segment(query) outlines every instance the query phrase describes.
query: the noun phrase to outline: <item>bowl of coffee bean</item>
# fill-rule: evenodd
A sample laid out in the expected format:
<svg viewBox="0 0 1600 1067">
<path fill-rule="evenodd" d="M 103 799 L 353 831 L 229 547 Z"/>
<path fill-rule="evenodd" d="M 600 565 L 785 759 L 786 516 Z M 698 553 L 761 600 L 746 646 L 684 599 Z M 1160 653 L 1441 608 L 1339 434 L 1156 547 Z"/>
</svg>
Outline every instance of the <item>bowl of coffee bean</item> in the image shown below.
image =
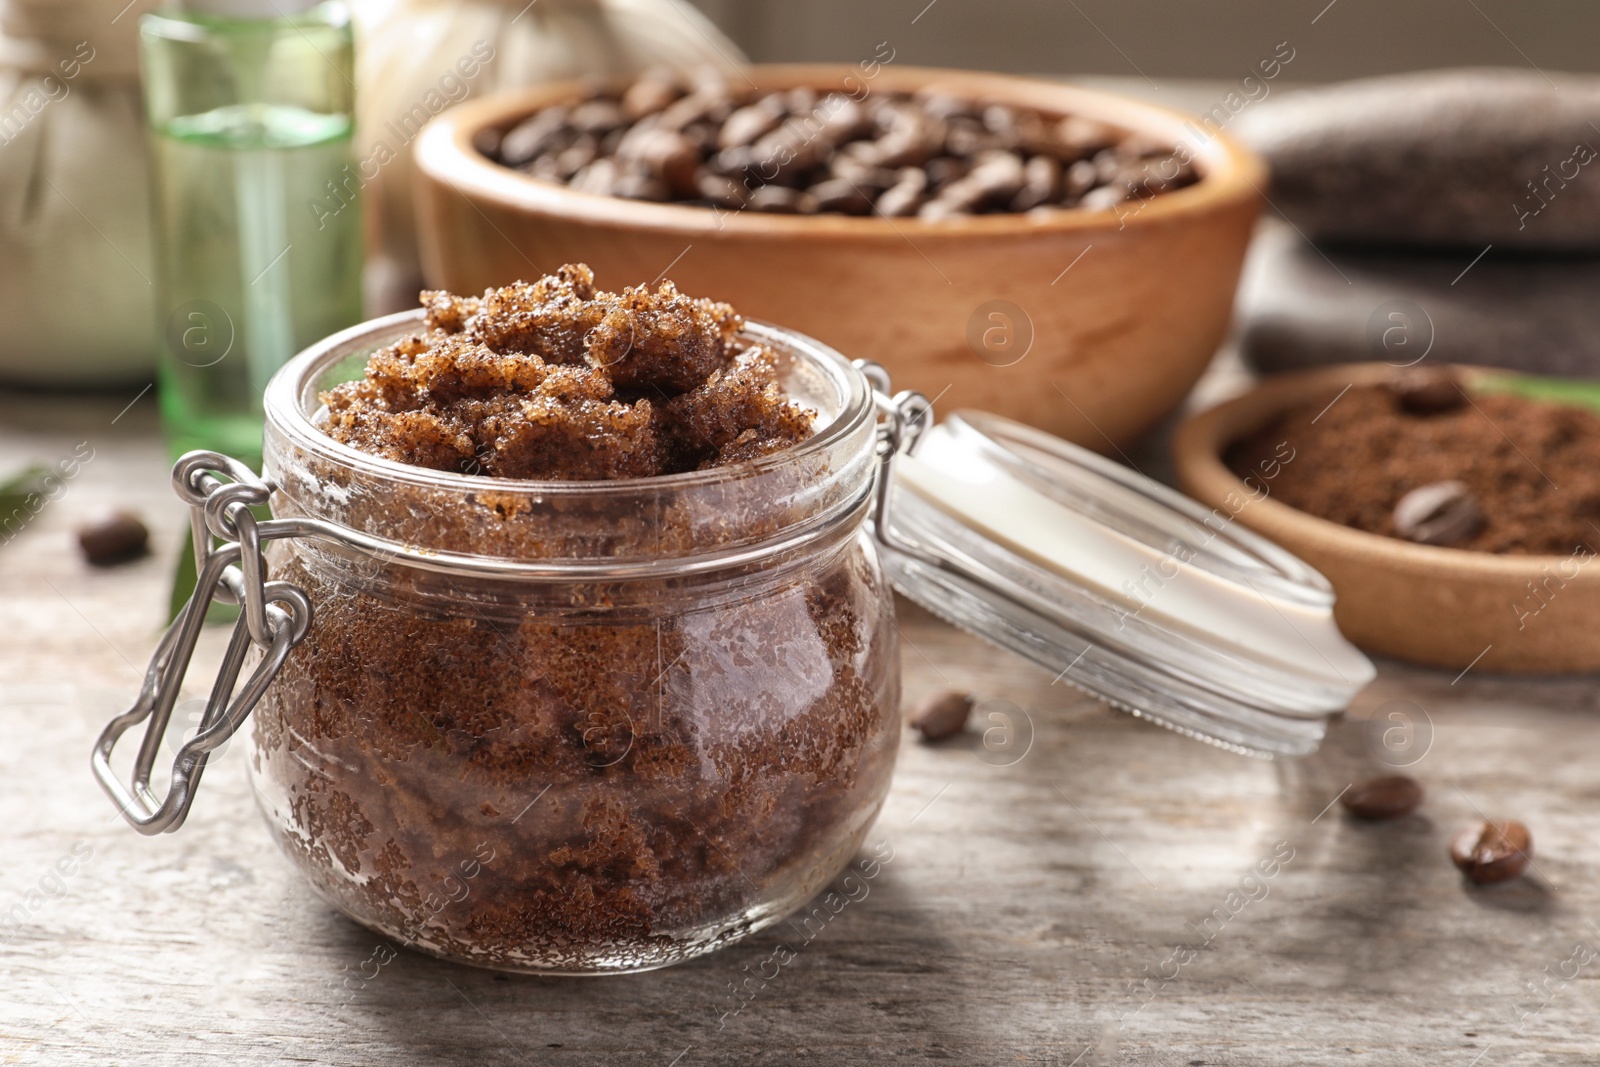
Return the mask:
<svg viewBox="0 0 1600 1067">
<path fill-rule="evenodd" d="M 1235 286 L 1265 183 L 1265 168 L 1251 153 L 1163 108 L 1062 83 L 980 73 L 898 67 L 887 56 L 855 66 L 762 66 L 682 77 L 650 72 L 628 83 L 552 85 L 474 100 L 440 114 L 417 139 L 418 219 L 427 284 L 459 292 L 480 291 L 565 261 L 588 261 L 603 285 L 670 274 L 683 287 L 816 336 L 851 356 L 883 362 L 897 383 L 952 404 L 997 412 L 1106 452 L 1128 443 L 1174 409 L 1207 364 L 1226 331 Z"/>
<path fill-rule="evenodd" d="M 1365 651 L 1456 671 L 1583 672 L 1600 669 L 1600 405 L 1600 383 L 1542 378 L 1489 369 L 1427 364 L 1406 368 L 1371 362 L 1272 377 L 1252 392 L 1185 420 L 1175 435 L 1173 449 L 1180 486 L 1225 519 L 1235 519 L 1308 561 L 1329 579 L 1336 593 L 1335 619 L 1346 636 Z"/>
</svg>

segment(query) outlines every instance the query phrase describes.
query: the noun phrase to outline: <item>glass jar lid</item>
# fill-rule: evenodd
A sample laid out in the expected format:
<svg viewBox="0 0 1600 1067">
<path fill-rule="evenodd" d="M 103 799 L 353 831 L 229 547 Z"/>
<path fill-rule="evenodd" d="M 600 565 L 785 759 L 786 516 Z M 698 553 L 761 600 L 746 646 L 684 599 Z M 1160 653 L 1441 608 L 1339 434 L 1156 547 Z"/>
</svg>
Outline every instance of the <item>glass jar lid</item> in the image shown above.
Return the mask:
<svg viewBox="0 0 1600 1067">
<path fill-rule="evenodd" d="M 1126 711 L 1231 750 L 1261 756 L 1306 754 L 1317 749 L 1331 716 L 1342 711 L 1376 673 L 1370 661 L 1341 635 L 1333 619 L 1334 594 L 1325 578 L 1301 560 L 1211 509 L 1114 462 L 1053 436 L 994 415 L 960 411 L 920 435 L 893 459 L 893 474 L 877 530 L 892 581 L 902 594 L 957 626 L 1035 662 L 1073 686 Z"/>
</svg>

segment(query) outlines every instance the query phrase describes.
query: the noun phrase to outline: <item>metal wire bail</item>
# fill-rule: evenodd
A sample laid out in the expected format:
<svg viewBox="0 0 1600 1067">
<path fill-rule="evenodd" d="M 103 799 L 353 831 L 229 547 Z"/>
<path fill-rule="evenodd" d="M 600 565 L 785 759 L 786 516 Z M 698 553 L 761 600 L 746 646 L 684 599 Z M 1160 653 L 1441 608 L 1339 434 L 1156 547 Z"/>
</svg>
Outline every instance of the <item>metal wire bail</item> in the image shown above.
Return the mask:
<svg viewBox="0 0 1600 1067">
<path fill-rule="evenodd" d="M 266 504 L 273 488 L 236 460 L 214 452 L 196 451 L 184 455 L 173 468 L 173 489 L 190 506 L 197 579 L 194 592 L 158 644 L 133 707 L 111 721 L 96 742 L 91 763 L 96 778 L 130 824 L 142 834 L 153 835 L 178 829 L 186 818 L 209 754 L 229 739 L 255 707 L 294 646 L 306 636 L 313 616 L 310 602 L 303 590 L 287 582 L 267 580 L 261 545 L 265 539 L 293 534 L 293 523 L 258 522 L 250 507 Z M 165 799 L 158 799 L 149 785 L 152 771 L 209 606 L 214 602 L 240 605 L 242 610 L 212 689 L 197 734 L 178 751 Z M 122 733 L 149 719 L 128 786 L 123 785 L 110 766 L 111 753 Z M 239 675 L 253 647 L 262 650 L 262 659 L 240 688 Z"/>
<path fill-rule="evenodd" d="M 920 437 L 935 424 L 933 405 L 923 393 L 906 390 L 891 395 L 890 378 L 886 369 L 873 361 L 855 360 L 854 364 L 871 383 L 875 403 L 880 415 L 877 451 L 879 459 L 872 524 L 875 539 L 886 548 L 944 570 L 952 569 L 950 563 L 896 534 L 892 525 L 892 511 L 895 459 L 901 454 L 913 454 Z"/>
</svg>

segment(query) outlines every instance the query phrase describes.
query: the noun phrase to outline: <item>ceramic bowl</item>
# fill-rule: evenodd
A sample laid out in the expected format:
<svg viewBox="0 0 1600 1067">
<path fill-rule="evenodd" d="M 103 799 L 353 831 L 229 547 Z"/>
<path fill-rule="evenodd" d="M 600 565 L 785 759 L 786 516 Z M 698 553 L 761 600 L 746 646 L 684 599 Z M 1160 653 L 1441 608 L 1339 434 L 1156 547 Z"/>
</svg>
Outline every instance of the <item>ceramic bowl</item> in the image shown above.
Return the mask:
<svg viewBox="0 0 1600 1067">
<path fill-rule="evenodd" d="M 1249 393 L 1187 419 L 1177 430 L 1172 447 L 1181 489 L 1203 503 L 1219 509 L 1307 561 L 1331 581 L 1337 596 L 1335 619 L 1347 637 L 1364 651 L 1451 670 L 1518 672 L 1582 672 L 1600 669 L 1600 568 L 1574 566 L 1568 556 L 1513 556 L 1420 545 L 1353 529 L 1307 514 L 1268 497 L 1241 504 L 1253 495 L 1222 460 L 1226 449 L 1286 408 L 1309 401 L 1332 400 L 1347 384 L 1378 384 L 1397 373 L 1388 363 L 1335 366 L 1272 378 Z M 1497 372 L 1458 366 L 1457 372 L 1469 391 L 1488 382 Z"/>
<path fill-rule="evenodd" d="M 419 234 L 428 284 L 467 293 L 545 272 L 571 260 L 588 262 L 607 289 L 669 277 L 685 292 L 727 301 L 745 314 L 814 336 L 848 355 L 883 362 L 899 387 L 916 389 L 954 405 L 999 413 L 1103 451 L 1129 442 L 1175 408 L 1207 364 L 1227 329 L 1233 294 L 1265 182 L 1264 164 L 1225 137 L 1204 137 L 1183 115 L 1120 96 L 1044 81 L 977 73 L 886 66 L 870 81 L 854 66 L 751 67 L 749 77 L 762 89 L 909 91 L 935 86 L 969 97 L 1088 117 L 1188 148 L 1202 179 L 1188 188 L 1102 211 L 1065 211 L 1050 217 L 992 215 L 935 223 L 915 219 L 835 216 L 795 217 L 643 202 L 577 192 L 497 165 L 473 149 L 473 136 L 485 128 L 508 129 L 542 106 L 574 96 L 575 85 L 556 85 L 484 98 L 444 112 L 427 126 L 417 143 Z"/>
</svg>

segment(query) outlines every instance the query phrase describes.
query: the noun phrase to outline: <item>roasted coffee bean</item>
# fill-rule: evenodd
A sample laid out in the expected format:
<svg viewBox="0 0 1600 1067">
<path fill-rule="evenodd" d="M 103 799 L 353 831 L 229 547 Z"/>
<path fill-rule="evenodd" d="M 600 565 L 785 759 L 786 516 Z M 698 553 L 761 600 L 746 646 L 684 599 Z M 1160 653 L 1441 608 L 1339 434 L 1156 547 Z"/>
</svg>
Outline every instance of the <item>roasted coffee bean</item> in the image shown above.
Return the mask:
<svg viewBox="0 0 1600 1067">
<path fill-rule="evenodd" d="M 1401 409 L 1411 414 L 1422 416 L 1441 414 L 1460 409 L 1466 405 L 1467 398 L 1455 375 L 1448 370 L 1428 368 L 1410 368 L 1390 381 L 1389 388 L 1394 393 Z"/>
<path fill-rule="evenodd" d="M 602 157 L 616 155 L 625 138 L 632 130 L 628 127 L 618 127 L 603 135 L 599 142 L 599 153 Z"/>
<path fill-rule="evenodd" d="M 673 193 L 665 182 L 651 175 L 635 171 L 629 171 L 616 175 L 613 186 L 613 194 L 625 198 L 661 202 L 671 200 Z"/>
<path fill-rule="evenodd" d="M 486 157 L 492 159 L 499 159 L 502 136 L 501 131 L 490 127 L 486 127 L 477 131 L 472 140 L 474 150 Z"/>
<path fill-rule="evenodd" d="M 557 174 L 564 180 L 569 180 L 581 170 L 597 158 L 599 147 L 597 138 L 592 133 L 584 133 L 573 144 L 559 153 L 556 157 L 555 165 Z"/>
<path fill-rule="evenodd" d="M 991 202 L 1007 201 L 1022 189 L 1026 179 L 1025 164 L 1021 158 L 1012 152 L 1000 150 L 991 150 L 980 155 L 968 177 L 983 189 L 985 199 Z"/>
<path fill-rule="evenodd" d="M 873 207 L 873 201 L 864 191 L 845 179 L 833 178 L 811 187 L 808 192 L 815 198 L 820 211 L 857 215 L 869 214 Z"/>
<path fill-rule="evenodd" d="M 616 193 L 618 170 L 617 162 L 612 159 L 600 158 L 587 165 L 574 175 L 568 184 L 574 190 L 597 195 L 621 195 Z"/>
<path fill-rule="evenodd" d="M 86 561 L 95 566 L 109 566 L 143 556 L 148 550 L 148 530 L 138 516 L 129 511 L 120 509 L 103 509 L 95 513 L 77 529 L 78 543 Z"/>
<path fill-rule="evenodd" d="M 1023 212 L 1042 205 L 1052 203 L 1060 198 L 1063 168 L 1058 160 L 1049 156 L 1041 155 L 1030 158 L 1024 168 L 1024 184 L 1009 204 L 1009 211 Z"/>
<path fill-rule="evenodd" d="M 692 142 L 681 133 L 658 128 L 647 131 L 647 136 L 639 138 L 629 145 L 627 152 L 618 152 L 619 160 L 636 164 L 677 196 L 691 198 L 698 194 L 697 178 L 700 154 Z"/>
<path fill-rule="evenodd" d="M 1480 531 L 1484 523 L 1482 512 L 1465 484 L 1454 480 L 1434 483 L 1414 489 L 1404 495 L 1395 506 L 1392 516 L 1396 532 L 1399 536 L 1417 543 L 1438 546 L 1454 545 L 1466 541 Z"/>
<path fill-rule="evenodd" d="M 1123 180 L 1127 161 L 1113 149 L 1105 149 L 1095 155 L 1092 160 L 1095 166 L 1097 184 L 1109 184 Z"/>
<path fill-rule="evenodd" d="M 826 161 L 825 156 L 832 156 L 832 147 L 818 138 L 795 119 L 789 119 L 761 138 L 753 148 L 763 179 L 774 180 L 773 171 L 784 177 L 777 179 L 789 185 L 806 171 Z"/>
<path fill-rule="evenodd" d="M 946 156 L 942 156 L 931 160 L 922 168 L 925 172 L 929 187 L 936 191 L 965 176 L 972 168 L 969 160 Z"/>
<path fill-rule="evenodd" d="M 917 217 L 923 221 L 938 222 L 956 218 L 966 217 L 972 214 L 970 210 L 952 202 L 936 198 L 931 200 L 927 200 L 917 209 Z"/>
<path fill-rule="evenodd" d="M 766 185 L 754 190 L 748 199 L 748 206 L 753 210 L 770 213 L 789 214 L 814 214 L 817 210 L 816 199 L 808 193 L 776 185 Z"/>
<path fill-rule="evenodd" d="M 1057 124 L 1056 141 L 1068 152 L 1076 158 L 1087 158 L 1118 143 L 1118 136 L 1115 130 L 1105 124 L 1081 117 L 1072 116 L 1063 119 Z"/>
<path fill-rule="evenodd" d="M 1097 211 L 1111 209 L 1122 203 L 1128 198 L 1124 189 L 1109 185 L 1103 185 L 1091 189 L 1081 197 L 1076 206 L 1088 211 Z"/>
<path fill-rule="evenodd" d="M 1492 884 L 1511 880 L 1522 874 L 1528 865 L 1532 854 L 1531 834 L 1526 826 L 1514 820 L 1490 820 L 1462 831 L 1451 843 L 1450 854 L 1455 865 L 1472 881 L 1479 884 Z"/>
<path fill-rule="evenodd" d="M 1014 129 L 1018 124 L 1017 113 L 1009 106 L 997 104 L 985 106 L 981 116 L 984 127 L 993 133 L 1001 133 Z"/>
<path fill-rule="evenodd" d="M 748 146 L 737 146 L 717 152 L 706 165 L 709 170 L 715 173 L 736 178 L 744 175 L 749 171 L 753 171 L 758 162 L 754 149 Z"/>
<path fill-rule="evenodd" d="M 507 132 L 501 140 L 499 148 L 499 159 L 508 166 L 520 167 L 550 150 L 568 128 L 566 122 L 570 109 L 564 105 L 554 105 L 544 109 Z"/>
<path fill-rule="evenodd" d="M 573 108 L 567 119 L 567 123 L 570 127 L 583 133 L 602 134 L 623 125 L 628 121 L 620 104 L 611 100 L 597 99 L 587 101 Z"/>
<path fill-rule="evenodd" d="M 808 87 L 798 87 L 788 91 L 784 96 L 784 103 L 788 114 L 794 116 L 808 116 L 814 113 L 818 104 L 818 95 L 815 90 Z"/>
<path fill-rule="evenodd" d="M 829 93 L 818 105 L 817 114 L 822 124 L 822 135 L 834 145 L 839 145 L 866 135 L 874 127 L 870 115 L 860 103 L 843 94 Z"/>
<path fill-rule="evenodd" d="M 1171 146 L 1142 134 L 1135 134 L 1118 142 L 1112 151 L 1117 156 L 1126 161 L 1138 161 L 1171 154 Z"/>
<path fill-rule="evenodd" d="M 946 134 L 945 123 L 910 107 L 899 107 L 892 110 L 889 129 L 877 141 L 877 161 L 879 165 L 893 168 L 924 163 L 942 150 Z"/>
<path fill-rule="evenodd" d="M 995 147 L 996 141 L 979 119 L 967 117 L 958 117 L 946 120 L 945 152 L 956 157 L 969 158 L 988 148 Z"/>
<path fill-rule="evenodd" d="M 1017 109 L 1001 105 L 992 105 L 984 109 L 983 124 L 992 137 L 994 147 L 1015 151 L 1043 151 L 1045 146 L 1053 143 L 1053 139 L 1045 127 L 1045 123 L 1036 112 Z"/>
<path fill-rule="evenodd" d="M 1098 180 L 1096 166 L 1091 160 L 1079 160 L 1066 168 L 1063 177 L 1063 197 L 1078 200 L 1096 186 Z"/>
<path fill-rule="evenodd" d="M 924 741 L 934 742 L 950 738 L 964 732 L 975 699 L 969 694 L 955 691 L 934 692 L 916 707 L 908 718 L 908 725 L 920 732 Z"/>
<path fill-rule="evenodd" d="M 744 208 L 747 195 L 742 184 L 726 176 L 702 169 L 697 178 L 697 191 L 700 197 L 719 207 L 731 209 Z"/>
<path fill-rule="evenodd" d="M 1398 818 L 1414 811 L 1423 799 L 1423 790 L 1419 783 L 1407 776 L 1397 775 L 1375 778 L 1354 784 L 1339 797 L 1343 806 L 1358 818 L 1376 821 Z"/>
<path fill-rule="evenodd" d="M 725 69 L 714 65 L 704 64 L 695 68 L 689 75 L 689 81 L 693 92 L 710 97 L 732 98 L 734 94 L 729 79 L 729 72 Z"/>
<path fill-rule="evenodd" d="M 936 221 L 940 219 L 971 214 L 977 210 L 983 201 L 984 194 L 982 186 L 968 177 L 952 183 L 939 192 L 937 196 L 923 204 L 918 213 L 920 218 Z"/>
<path fill-rule="evenodd" d="M 723 125 L 717 142 L 720 147 L 727 148 L 753 145 L 765 135 L 777 127 L 787 114 L 782 94 L 771 94 L 752 105 L 740 108 L 732 113 Z"/>
<path fill-rule="evenodd" d="M 561 176 L 557 162 L 558 153 L 546 153 L 520 168 L 524 172 L 541 179 L 554 182 L 561 182 L 567 180 Z"/>
<path fill-rule="evenodd" d="M 680 130 L 696 122 L 707 121 L 720 124 L 728 118 L 731 111 L 731 104 L 724 100 L 693 92 L 676 101 L 659 114 L 659 125 L 669 129 Z"/>
<path fill-rule="evenodd" d="M 905 168 L 899 172 L 899 180 L 879 197 L 875 206 L 876 212 L 885 217 L 903 217 L 915 214 L 924 202 L 928 179 L 925 171 L 920 168 Z"/>
<path fill-rule="evenodd" d="M 914 98 L 930 116 L 947 119 L 969 119 L 981 122 L 982 109 L 971 100 L 936 90 L 925 90 L 917 92 Z"/>
<path fill-rule="evenodd" d="M 680 131 L 685 138 L 691 142 L 702 156 L 717 151 L 715 145 L 720 132 L 720 127 L 708 120 L 701 120 L 689 124 Z"/>
<path fill-rule="evenodd" d="M 898 183 L 904 171 L 898 173 L 889 169 L 868 164 L 852 156 L 841 153 L 833 157 L 829 165 L 829 172 L 835 177 L 843 179 L 862 189 L 872 192 L 884 190 Z"/>
<path fill-rule="evenodd" d="M 684 89 L 670 72 L 648 71 L 631 84 L 622 97 L 621 105 L 624 115 L 631 121 L 636 121 L 646 116 L 663 111 L 684 95 Z"/>
</svg>

